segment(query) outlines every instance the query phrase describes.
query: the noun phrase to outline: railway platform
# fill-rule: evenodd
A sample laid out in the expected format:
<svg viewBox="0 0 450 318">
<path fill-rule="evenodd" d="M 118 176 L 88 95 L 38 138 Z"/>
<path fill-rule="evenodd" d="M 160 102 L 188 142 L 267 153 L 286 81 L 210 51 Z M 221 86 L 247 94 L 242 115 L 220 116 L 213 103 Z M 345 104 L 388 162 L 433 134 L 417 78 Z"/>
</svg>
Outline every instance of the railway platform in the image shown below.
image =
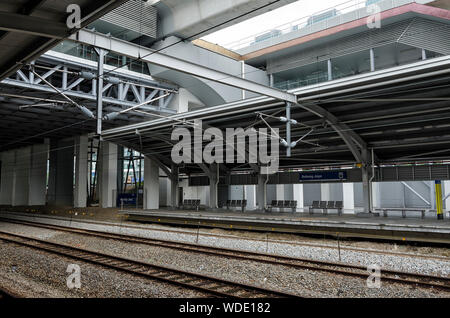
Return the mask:
<svg viewBox="0 0 450 318">
<path fill-rule="evenodd" d="M 129 209 L 118 212 L 125 215 L 129 221 L 147 222 L 165 224 L 216 228 L 253 231 L 262 231 L 334 236 L 353 238 L 364 238 L 401 241 L 428 242 L 450 244 L 450 219 L 438 220 L 430 218 L 401 218 L 377 216 L 363 216 L 345 214 L 341 216 L 316 214 L 312 215 L 306 213 L 250 212 L 210 211 L 162 210 L 137 210 Z"/>
</svg>

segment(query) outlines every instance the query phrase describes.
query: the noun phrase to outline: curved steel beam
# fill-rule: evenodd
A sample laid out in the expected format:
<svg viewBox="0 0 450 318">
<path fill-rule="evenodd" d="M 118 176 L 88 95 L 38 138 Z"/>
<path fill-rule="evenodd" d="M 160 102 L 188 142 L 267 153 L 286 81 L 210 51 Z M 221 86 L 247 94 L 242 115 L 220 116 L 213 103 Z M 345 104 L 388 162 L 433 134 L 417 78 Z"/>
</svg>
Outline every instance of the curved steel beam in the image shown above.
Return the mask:
<svg viewBox="0 0 450 318">
<path fill-rule="evenodd" d="M 306 103 L 297 103 L 296 105 L 301 108 L 309 112 L 314 114 L 323 119 L 332 127 L 343 140 L 350 150 L 355 158 L 359 163 L 363 163 L 365 160 L 363 154 L 364 151 L 367 151 L 367 143 L 356 133 L 348 126 L 345 124 L 341 123 L 339 119 L 334 115 L 322 107 L 312 102 Z"/>
</svg>

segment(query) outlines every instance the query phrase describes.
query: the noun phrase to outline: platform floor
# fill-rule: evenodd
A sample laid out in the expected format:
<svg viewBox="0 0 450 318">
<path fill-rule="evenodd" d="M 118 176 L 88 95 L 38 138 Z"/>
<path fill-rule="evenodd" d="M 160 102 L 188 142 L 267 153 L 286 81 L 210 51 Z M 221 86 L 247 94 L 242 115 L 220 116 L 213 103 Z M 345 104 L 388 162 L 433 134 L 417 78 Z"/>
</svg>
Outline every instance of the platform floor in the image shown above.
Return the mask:
<svg viewBox="0 0 450 318">
<path fill-rule="evenodd" d="M 141 210 L 129 209 L 118 212 L 127 216 L 128 220 L 133 221 L 208 227 L 213 227 L 230 229 L 253 230 L 293 233 L 304 233 L 320 235 L 327 235 L 345 237 L 363 237 L 379 239 L 443 243 L 450 244 L 450 222 L 448 218 L 442 221 L 435 218 L 425 218 L 427 219 L 374 216 L 357 216 L 353 214 L 345 214 L 341 216 L 329 214 L 325 215 L 321 214 L 270 212 L 242 212 L 222 210 L 208 211 L 172 210 L 168 209 L 152 210 Z"/>
</svg>

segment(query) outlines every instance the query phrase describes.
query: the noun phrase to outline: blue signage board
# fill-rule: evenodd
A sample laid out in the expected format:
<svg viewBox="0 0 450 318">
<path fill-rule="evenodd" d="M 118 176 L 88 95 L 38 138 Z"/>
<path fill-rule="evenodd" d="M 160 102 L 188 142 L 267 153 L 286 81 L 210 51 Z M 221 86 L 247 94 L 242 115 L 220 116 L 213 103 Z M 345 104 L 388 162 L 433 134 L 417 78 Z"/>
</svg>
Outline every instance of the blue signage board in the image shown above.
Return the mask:
<svg viewBox="0 0 450 318">
<path fill-rule="evenodd" d="M 124 206 L 135 206 L 137 201 L 135 193 L 125 193 L 123 194 L 119 194 L 117 200 L 117 205 L 119 208 L 122 204 L 122 201 Z"/>
<path fill-rule="evenodd" d="M 319 171 L 315 172 L 308 172 L 300 173 L 300 181 L 304 182 L 309 181 L 343 181 L 347 180 L 347 172 L 345 171 Z"/>
</svg>

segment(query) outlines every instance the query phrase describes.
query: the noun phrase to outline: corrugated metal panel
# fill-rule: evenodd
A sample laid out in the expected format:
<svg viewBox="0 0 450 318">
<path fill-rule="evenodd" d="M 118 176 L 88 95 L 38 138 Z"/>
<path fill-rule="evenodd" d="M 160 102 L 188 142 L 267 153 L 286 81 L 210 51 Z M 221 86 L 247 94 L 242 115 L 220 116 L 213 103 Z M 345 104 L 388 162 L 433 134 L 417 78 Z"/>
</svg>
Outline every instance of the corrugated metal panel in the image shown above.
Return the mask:
<svg viewBox="0 0 450 318">
<path fill-rule="evenodd" d="M 327 60 L 331 58 L 335 58 L 381 46 L 397 42 L 411 23 L 412 19 L 395 23 L 380 29 L 375 29 L 353 35 L 334 41 L 308 49 L 300 50 L 293 55 L 280 59 L 269 60 L 267 70 L 269 74 L 275 73 Z"/>
<path fill-rule="evenodd" d="M 415 167 L 415 178 L 418 180 L 430 180 L 430 166 L 419 166 Z"/>
<path fill-rule="evenodd" d="M 156 8 L 145 3 L 145 1 L 139 0 L 131 0 L 102 17 L 101 20 L 138 33 L 148 36 L 155 39 L 157 35 L 157 10 Z"/>
<path fill-rule="evenodd" d="M 447 24 L 435 21 L 419 18 L 413 21 L 407 31 L 401 37 L 398 42 L 415 47 L 421 48 L 445 55 L 450 55 L 450 26 Z"/>
<path fill-rule="evenodd" d="M 442 180 L 447 179 L 449 178 L 448 171 L 448 167 L 446 166 L 432 166 L 431 169 L 431 175 L 432 179 L 437 180 Z"/>
<path fill-rule="evenodd" d="M 407 166 L 405 167 L 399 167 L 398 170 L 398 179 L 401 180 L 413 180 L 414 176 L 414 167 L 412 166 Z"/>
<path fill-rule="evenodd" d="M 410 166 L 388 167 L 376 168 L 374 182 L 389 182 L 412 181 L 450 180 L 450 165 L 424 165 L 422 166 Z M 257 185 L 257 176 L 253 174 L 239 174 L 229 176 L 229 178 L 220 178 L 220 184 L 237 185 Z M 300 177 L 299 172 L 282 172 L 269 176 L 268 184 L 296 184 L 300 183 Z M 347 169 L 347 182 L 357 183 L 362 182 L 362 176 L 361 169 Z M 209 179 L 203 175 L 189 178 L 189 186 L 205 186 L 209 185 Z M 323 183 L 340 183 L 334 182 L 326 181 Z"/>
<path fill-rule="evenodd" d="M 381 175 L 382 179 L 378 181 L 395 181 L 398 179 L 397 176 L 398 171 L 396 167 L 387 167 L 382 169 Z"/>
</svg>

